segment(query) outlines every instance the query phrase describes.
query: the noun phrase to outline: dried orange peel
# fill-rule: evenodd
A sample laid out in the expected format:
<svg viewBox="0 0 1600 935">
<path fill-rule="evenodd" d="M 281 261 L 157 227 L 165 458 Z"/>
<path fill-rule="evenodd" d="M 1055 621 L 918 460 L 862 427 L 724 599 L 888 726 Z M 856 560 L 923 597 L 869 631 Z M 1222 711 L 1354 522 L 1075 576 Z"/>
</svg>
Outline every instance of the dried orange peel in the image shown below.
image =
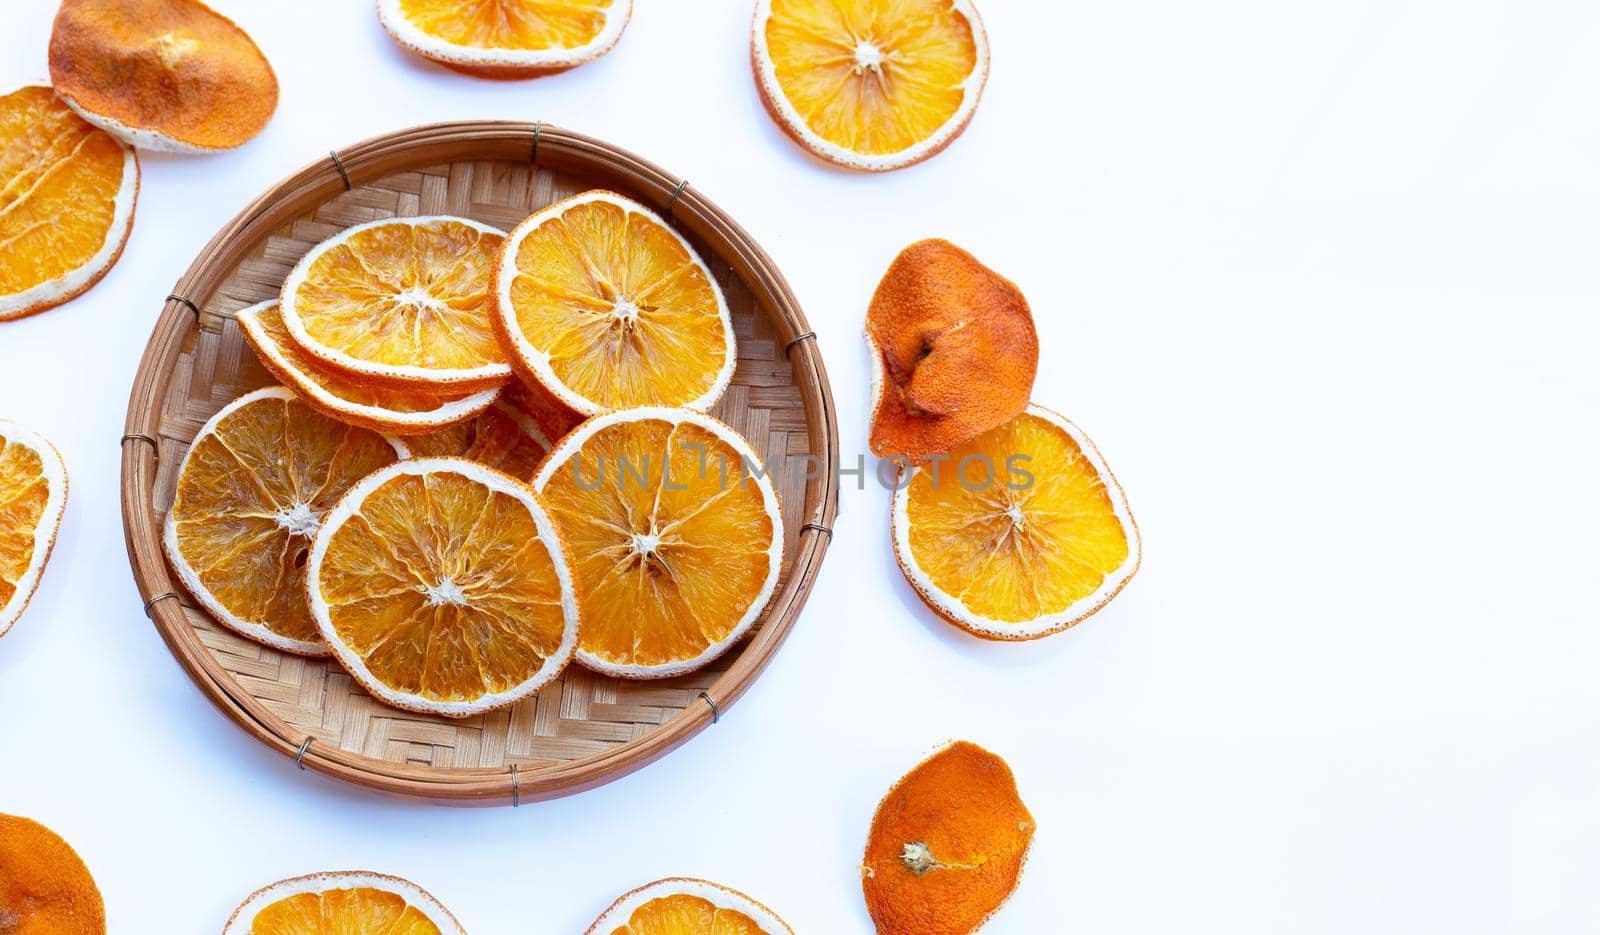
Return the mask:
<svg viewBox="0 0 1600 935">
<path fill-rule="evenodd" d="M 766 108 L 786 133 L 813 154 L 841 166 L 868 171 L 888 171 L 916 164 L 940 152 L 965 130 L 976 110 L 989 70 L 989 47 L 983 24 L 970 0 L 759 0 L 753 29 L 752 60 L 756 82 Z"/>
<path fill-rule="evenodd" d="M 428 434 L 393 439 L 405 457 L 462 457 L 523 480 L 529 479 L 552 445 L 530 415 L 504 401 L 498 401 L 475 417 Z"/>
<path fill-rule="evenodd" d="M 968 935 L 983 925 L 1016 890 L 1035 832 L 1035 822 L 1019 795 L 1014 777 L 1004 759 L 970 742 L 948 744 L 916 767 L 892 787 L 874 814 L 862 868 L 864 897 L 879 935 Z"/>
<path fill-rule="evenodd" d="M 0 97 L 0 322 L 25 317 L 57 306 L 92 288 L 118 260 L 131 230 L 141 175 L 135 150 L 81 119 L 48 86 L 28 85 Z"/>
<path fill-rule="evenodd" d="M 103 935 L 106 931 L 104 902 L 97 884 L 77 852 L 54 831 L 30 819 L 0 813 L 0 930 L 12 935 Z"/>
<path fill-rule="evenodd" d="M 8 420 L 0 419 L 0 636 L 4 636 L 23 613 L 36 590 L 55 542 L 68 498 L 68 480 L 65 466 L 57 450 L 45 439 Z"/>
<path fill-rule="evenodd" d="M 378 0 L 378 13 L 381 23 L 395 41 L 407 49 L 450 68 L 473 76 L 497 79 L 533 78 L 564 71 L 593 60 L 609 52 L 620 38 L 632 13 L 632 0 L 498 0 L 494 3 L 463 4 L 455 0 Z"/>
<path fill-rule="evenodd" d="M 466 935 L 465 930 L 449 911 L 426 890 L 402 878 L 364 871 L 323 872 L 280 881 L 253 893 L 234 913 L 223 929 L 223 935 L 307 935 L 311 933 L 369 933 L 385 935 Z"/>
<path fill-rule="evenodd" d="M 877 288 L 867 315 L 866 332 L 874 367 L 871 449 L 882 457 L 902 456 L 913 463 L 950 451 L 1015 416 L 1027 406 L 1037 370 L 1040 346 L 1029 306 L 1020 289 L 963 250 L 941 239 L 914 242 L 897 256 Z"/>
<path fill-rule="evenodd" d="M 50 77 L 57 91 L 82 117 L 138 148 L 184 152 L 207 152 L 237 147 L 259 133 L 272 116 L 278 102 L 278 83 L 269 62 L 243 29 L 197 0 L 63 0 L 55 20 L 49 46 Z"/>
<path fill-rule="evenodd" d="M 585 935 L 793 935 L 792 929 L 770 909 L 743 893 L 708 881 L 686 878 L 669 878 L 641 887 L 622 896 L 591 925 Z"/>
</svg>

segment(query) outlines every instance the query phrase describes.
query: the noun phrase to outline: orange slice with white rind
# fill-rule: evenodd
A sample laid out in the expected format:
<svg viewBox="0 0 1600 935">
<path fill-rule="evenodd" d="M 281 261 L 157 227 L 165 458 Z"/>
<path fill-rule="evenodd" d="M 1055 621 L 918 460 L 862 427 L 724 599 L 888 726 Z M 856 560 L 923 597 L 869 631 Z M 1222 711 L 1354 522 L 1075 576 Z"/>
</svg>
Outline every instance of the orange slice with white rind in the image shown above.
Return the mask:
<svg viewBox="0 0 1600 935">
<path fill-rule="evenodd" d="M 50 77 L 58 93 L 84 118 L 140 149 L 200 153 L 235 148 L 258 134 L 273 115 L 280 95 L 276 75 L 255 42 L 236 24 L 197 0 L 62 0 L 49 41 Z"/>
<path fill-rule="evenodd" d="M 53 308 L 87 291 L 117 262 L 131 229 L 141 176 L 135 150 L 81 119 L 47 86 L 27 85 L 0 97 L 0 322 L 21 318 Z"/>
<path fill-rule="evenodd" d="M 978 104 L 989 70 L 989 47 L 982 21 L 970 0 L 758 0 L 752 43 L 752 59 L 757 85 L 769 113 L 794 140 L 817 156 L 841 166 L 868 171 L 889 171 L 918 163 L 942 151 L 968 126 Z"/>
<path fill-rule="evenodd" d="M 708 881 L 686 878 L 668 878 L 641 887 L 622 896 L 591 925 L 585 935 L 793 935 L 793 930 L 770 909 L 743 893 Z"/>
<path fill-rule="evenodd" d="M 361 381 L 338 372 L 302 353 L 285 326 L 276 299 L 237 311 L 234 316 L 249 344 L 268 371 L 315 407 L 333 418 L 390 435 L 411 435 L 436 432 L 480 414 L 495 401 L 500 391 L 492 388 L 465 395 L 444 396 L 392 388 Z"/>
<path fill-rule="evenodd" d="M 738 433 L 718 420 L 694 410 L 646 407 L 594 416 L 567 435 L 542 463 L 533 483 L 561 529 L 577 571 L 584 626 L 577 659 L 592 670 L 623 678 L 666 678 L 698 669 L 726 651 L 756 623 L 775 591 L 784 552 L 783 522 L 778 497 L 758 455 Z"/>
<path fill-rule="evenodd" d="M 231 916 L 222 935 L 298 935 L 358 933 L 376 935 L 467 935 L 461 925 L 438 900 L 415 883 L 396 877 L 364 871 L 344 871 L 312 874 L 280 881 L 253 893 Z"/>
<path fill-rule="evenodd" d="M 1140 565 L 1140 537 L 1122 490 L 1093 443 L 1074 424 L 1046 408 L 1032 404 L 1024 413 L 951 452 L 947 460 L 915 468 L 893 496 L 893 541 L 900 567 L 923 601 L 940 616 L 980 637 L 995 640 L 1030 640 L 1065 630 L 1098 611 L 1120 591 Z"/>
<path fill-rule="evenodd" d="M 601 57 L 614 47 L 631 17 L 632 0 L 499 0 L 491 4 L 463 4 L 454 0 L 378 0 L 378 15 L 383 26 L 401 46 L 448 67 L 474 76 L 501 79 L 533 78 L 566 70 Z"/>
<path fill-rule="evenodd" d="M 68 480 L 65 465 L 56 449 L 46 439 L 8 420 L 0 419 L 0 636 L 4 636 L 22 615 L 36 590 L 55 543 L 68 495 Z"/>
<path fill-rule="evenodd" d="M 243 395 L 209 419 L 193 440 L 179 471 L 173 503 L 164 528 L 163 547 L 181 582 L 218 622 L 244 636 L 283 651 L 316 657 L 330 654 L 307 608 L 304 593 L 304 567 L 312 540 L 324 514 L 361 478 L 400 457 L 390 442 L 378 434 L 334 420 L 305 403 L 286 387 L 269 387 Z"/>
<path fill-rule="evenodd" d="M 565 405 L 584 415 L 643 405 L 680 406 L 705 410 L 715 404 L 732 380 L 737 348 L 725 296 L 705 263 L 682 236 L 647 207 L 612 192 L 595 190 L 552 204 L 519 224 L 505 240 L 496 268 L 496 327 L 523 377 L 544 386 Z"/>
<path fill-rule="evenodd" d="M 475 417 L 428 434 L 393 439 L 405 457 L 459 457 L 479 463 L 519 479 L 529 479 L 552 446 L 530 416 L 506 402 L 498 401 Z"/>
<path fill-rule="evenodd" d="M 291 271 L 283 286 L 279 310 L 294 342 L 308 355 L 363 381 L 423 392 L 456 394 L 503 386 L 512 373 L 492 324 L 490 288 L 494 263 L 505 232 L 463 217 L 429 216 L 385 219 L 352 227 L 313 247 Z"/>
<path fill-rule="evenodd" d="M 307 565 L 307 588 L 312 614 L 339 662 L 377 698 L 399 708 L 461 718 L 509 705 L 553 681 L 571 659 L 578 640 L 579 611 L 567 553 L 554 523 L 526 483 L 460 457 L 405 460 L 373 473 L 356 485 L 329 514 L 313 545 Z"/>
</svg>

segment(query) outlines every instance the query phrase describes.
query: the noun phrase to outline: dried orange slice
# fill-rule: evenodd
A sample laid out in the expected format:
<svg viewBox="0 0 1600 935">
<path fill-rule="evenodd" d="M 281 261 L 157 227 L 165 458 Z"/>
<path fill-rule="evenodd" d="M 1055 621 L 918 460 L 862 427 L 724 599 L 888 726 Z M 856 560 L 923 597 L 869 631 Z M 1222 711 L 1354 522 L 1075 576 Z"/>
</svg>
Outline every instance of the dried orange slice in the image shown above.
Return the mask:
<svg viewBox="0 0 1600 935">
<path fill-rule="evenodd" d="M 502 386 L 512 373 L 491 322 L 490 276 L 505 233 L 470 219 L 440 216 L 382 219 L 352 227 L 312 248 L 291 271 L 282 289 L 280 312 L 293 341 L 310 356 L 362 380 L 416 391 L 457 394 Z"/>
<path fill-rule="evenodd" d="M 1122 491 L 1094 444 L 1073 423 L 1042 407 L 1031 405 L 1023 415 L 950 453 L 949 459 L 915 468 L 893 497 L 893 540 L 901 568 L 922 599 L 940 616 L 980 637 L 997 640 L 1029 640 L 1059 632 L 1095 613 L 1115 596 L 1139 568 L 1140 538 Z"/>
<path fill-rule="evenodd" d="M 223 935 L 436 935 L 466 935 L 461 925 L 438 900 L 415 883 L 399 878 L 365 871 L 323 872 L 280 881 L 253 893 L 234 913 L 225 926 Z"/>
<path fill-rule="evenodd" d="M 460 72 L 495 79 L 535 78 L 569 69 L 601 57 L 615 46 L 631 16 L 632 0 L 498 0 L 494 3 L 462 4 L 453 0 L 379 0 L 378 11 L 382 24 L 399 45 Z"/>
<path fill-rule="evenodd" d="M 246 339 L 265 367 L 315 408 L 341 421 L 391 435 L 409 435 L 435 432 L 480 414 L 496 400 L 499 390 L 488 389 L 465 395 L 444 396 L 386 387 L 357 380 L 309 357 L 295 344 L 284 323 L 276 301 L 269 301 L 239 311 L 234 315 Z"/>
<path fill-rule="evenodd" d="M 688 242 L 647 207 L 617 194 L 596 189 L 548 206 L 521 223 L 506 239 L 496 267 L 496 327 L 524 378 L 548 388 L 563 404 L 584 415 L 633 406 L 660 405 L 709 409 L 729 386 L 736 359 L 735 339 L 725 299 L 710 271 Z"/>
<path fill-rule="evenodd" d="M 1027 406 L 1038 367 L 1039 345 L 1029 306 L 1020 289 L 966 252 L 943 240 L 925 240 L 906 247 L 891 265 L 876 290 L 867 317 L 867 337 L 874 367 L 871 449 L 882 457 L 902 456 L 913 462 L 948 452 L 1014 417 Z"/>
<path fill-rule="evenodd" d="M 560 402 L 541 385 L 517 380 L 508 385 L 503 392 L 501 400 L 515 409 L 537 426 L 546 440 L 559 440 L 583 421 L 582 417 Z"/>
<path fill-rule="evenodd" d="M 306 607 L 303 584 L 308 550 L 324 514 L 360 478 L 400 457 L 383 436 L 336 421 L 309 406 L 284 387 L 268 387 L 242 396 L 214 415 L 198 432 L 179 470 L 174 500 L 165 525 L 163 542 L 167 556 L 182 583 L 219 622 L 246 637 L 291 653 L 319 656 L 329 654 Z"/>
<path fill-rule="evenodd" d="M 0 321 L 16 319 L 55 307 L 88 290 L 117 262 L 131 228 L 140 179 L 138 159 L 131 148 L 79 118 L 46 86 L 25 86 L 0 97 Z"/>
<path fill-rule="evenodd" d="M 768 111 L 789 135 L 813 153 L 833 163 L 861 170 L 886 171 L 912 165 L 939 153 L 964 130 L 974 114 L 989 71 L 989 47 L 981 20 L 971 0 L 758 0 L 751 53 L 757 84 Z"/>
<path fill-rule="evenodd" d="M 1017 888 L 1035 830 L 1034 820 L 1020 797 L 1010 768 L 1003 758 L 964 740 L 944 747 L 897 782 L 880 804 L 873 819 L 862 869 L 865 899 L 879 935 L 966 935 L 979 929 L 1003 904 Z"/>
<path fill-rule="evenodd" d="M 692 878 L 668 878 L 643 886 L 622 896 L 591 925 L 585 935 L 793 935 L 792 929 L 770 909 L 745 894 L 718 884 Z"/>
<path fill-rule="evenodd" d="M 4 636 L 26 609 L 49 559 L 63 515 L 68 495 L 67 470 L 58 452 L 47 440 L 7 420 L 0 419 L 0 636 Z"/>
<path fill-rule="evenodd" d="M 96 882 L 80 857 L 67 842 L 50 829 L 30 819 L 0 813 L 0 927 L 10 935 L 103 935 L 106 931 L 104 903 Z"/>
<path fill-rule="evenodd" d="M 140 149 L 205 152 L 235 148 L 259 133 L 272 116 L 278 102 L 278 85 L 272 67 L 246 32 L 197 0 L 62 0 L 49 43 L 49 74 L 58 93 L 86 119 Z"/>
<path fill-rule="evenodd" d="M 540 429 L 529 416 L 506 402 L 496 401 L 493 405 L 474 418 L 425 435 L 412 436 L 394 440 L 406 457 L 460 457 L 482 464 L 519 479 L 531 478 L 537 466 L 550 449 L 550 444 Z"/>
<path fill-rule="evenodd" d="M 571 658 L 577 642 L 579 613 L 567 555 L 555 526 L 528 485 L 477 463 L 458 458 L 427 458 L 399 462 L 362 479 L 330 513 L 313 544 L 306 571 L 312 615 L 341 664 L 376 697 L 397 707 L 460 718 L 509 705 L 555 679 Z"/>
<path fill-rule="evenodd" d="M 695 410 L 646 407 L 603 414 L 589 419 L 561 440 L 533 479 L 570 549 L 579 578 L 579 602 L 585 621 L 577 659 L 586 666 L 606 674 L 628 678 L 663 678 L 695 670 L 724 652 L 753 626 L 774 593 L 783 554 L 783 526 L 778 497 L 753 448 L 729 426 Z"/>
</svg>

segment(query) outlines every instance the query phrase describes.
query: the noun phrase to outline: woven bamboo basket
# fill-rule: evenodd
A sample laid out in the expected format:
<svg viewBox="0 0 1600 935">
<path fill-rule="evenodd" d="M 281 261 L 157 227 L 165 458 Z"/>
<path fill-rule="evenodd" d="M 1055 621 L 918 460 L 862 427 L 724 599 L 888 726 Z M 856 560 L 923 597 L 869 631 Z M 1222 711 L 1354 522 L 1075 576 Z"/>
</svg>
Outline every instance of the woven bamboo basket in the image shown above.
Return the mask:
<svg viewBox="0 0 1600 935">
<path fill-rule="evenodd" d="M 681 179 L 617 147 L 546 124 L 463 121 L 404 130 L 334 152 L 287 178 L 251 203 L 210 241 L 166 299 L 132 387 L 121 460 L 123 518 L 130 561 L 150 619 L 205 696 L 250 734 L 304 768 L 387 793 L 467 805 L 514 805 L 575 793 L 623 776 L 668 753 L 723 716 L 759 676 L 796 622 L 828 546 L 837 505 L 837 430 L 830 388 L 814 337 L 788 285 L 767 254 L 728 216 Z M 739 342 L 734 382 L 713 413 L 740 431 L 766 459 L 782 497 L 788 549 L 776 595 L 755 633 L 702 672 L 666 681 L 625 683 L 572 666 L 559 681 L 513 707 L 462 721 L 390 709 L 371 698 L 332 661 L 286 655 L 234 635 L 211 620 L 175 582 L 161 552 L 160 533 L 183 455 L 205 419 L 243 392 L 274 382 L 244 343 L 232 313 L 276 294 L 289 269 L 314 244 L 350 225 L 391 216 L 454 214 L 509 229 L 537 208 L 592 187 L 607 187 L 652 205 L 693 242 L 724 288 Z"/>
</svg>

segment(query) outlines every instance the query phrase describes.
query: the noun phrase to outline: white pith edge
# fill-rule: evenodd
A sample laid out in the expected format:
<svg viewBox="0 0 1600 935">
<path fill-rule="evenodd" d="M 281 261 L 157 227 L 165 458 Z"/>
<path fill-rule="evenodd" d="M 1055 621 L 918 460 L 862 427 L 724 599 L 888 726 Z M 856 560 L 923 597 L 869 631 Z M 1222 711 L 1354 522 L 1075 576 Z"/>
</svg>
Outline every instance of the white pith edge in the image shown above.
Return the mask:
<svg viewBox="0 0 1600 935">
<path fill-rule="evenodd" d="M 1013 623 L 979 616 L 937 586 L 918 562 L 910 546 L 909 500 L 910 478 L 893 494 L 893 532 L 895 548 L 902 560 L 904 570 L 916 589 L 945 613 L 976 631 L 1001 639 L 1014 640 L 1043 636 L 1068 627 L 1099 610 L 1112 598 L 1139 567 L 1142 555 L 1142 544 L 1123 491 L 1095 445 L 1075 424 L 1046 408 L 1031 403 L 1024 412 L 1058 427 L 1073 439 L 1102 481 L 1129 544 L 1129 555 L 1122 565 L 1107 577 L 1097 590 L 1056 613 L 1042 615 L 1031 620 Z M 911 476 L 926 469 L 917 466 Z"/>
<path fill-rule="evenodd" d="M 530 70 L 561 69 L 583 64 L 609 52 L 618 41 L 631 16 L 632 0 L 614 0 L 605 11 L 606 22 L 594 39 L 584 45 L 568 49 L 504 49 L 467 46 L 448 42 L 424 32 L 404 16 L 400 0 L 377 0 L 379 21 L 399 43 L 428 58 L 465 66 L 525 68 Z"/>
<path fill-rule="evenodd" d="M 222 935 L 250 935 L 258 913 L 279 901 L 298 895 L 341 889 L 370 888 L 400 895 L 407 903 L 421 912 L 445 935 L 466 935 L 464 928 L 437 899 L 417 885 L 401 878 L 365 871 L 342 871 L 318 873 L 280 881 L 251 894 L 228 921 Z"/>
<path fill-rule="evenodd" d="M 950 0 L 950 6 L 968 21 L 974 38 L 976 55 L 973 71 L 963 82 L 963 101 L 955 113 L 928 138 L 898 152 L 875 155 L 852 151 L 825 139 L 812 130 L 782 89 L 767 43 L 766 28 L 772 14 L 772 0 L 758 0 L 753 33 L 753 56 L 757 78 L 767 99 L 776 110 L 785 126 L 828 160 L 853 168 L 869 171 L 888 171 L 905 167 L 920 161 L 944 147 L 963 130 L 976 108 L 986 82 L 990 65 L 990 50 L 984 26 L 971 0 Z"/>
<path fill-rule="evenodd" d="M 89 111 L 66 93 L 57 90 L 58 96 L 83 119 L 117 138 L 126 145 L 146 150 L 188 154 L 203 154 L 223 151 L 223 148 L 204 147 L 182 141 L 155 130 L 131 127 L 111 117 Z"/>
<path fill-rule="evenodd" d="M 552 370 L 549 354 L 536 348 L 529 342 L 518 324 L 511 297 L 512 286 L 519 272 L 515 259 L 521 243 L 532 231 L 576 206 L 597 201 L 611 204 L 627 212 L 640 214 L 671 234 L 705 277 L 715 297 L 724 335 L 726 348 L 723 362 L 711 387 L 697 399 L 681 404 L 685 408 L 706 411 L 719 400 L 731 382 L 737 359 L 737 346 L 730 315 L 722 289 L 700 255 L 679 232 L 644 205 L 611 192 L 595 189 L 554 203 L 527 218 L 508 235 L 503 245 L 495 285 L 495 309 L 514 347 L 514 352 L 534 373 L 540 383 L 563 403 L 586 417 L 611 411 L 580 395 L 565 384 Z"/>
<path fill-rule="evenodd" d="M 243 620 L 225 607 L 206 587 L 180 550 L 175 517 L 169 508 L 163 529 L 163 546 L 169 562 L 187 590 L 218 622 L 241 635 L 280 650 L 306 656 L 325 657 L 332 653 L 324 643 L 298 640 L 273 632 L 263 623 Z M 225 406 L 207 421 L 195 436 L 179 468 L 177 486 L 181 484 L 197 442 L 215 431 L 217 426 L 234 412 L 263 399 L 299 401 L 294 391 L 282 386 L 271 386 L 247 393 Z"/>
<path fill-rule="evenodd" d="M 658 666 L 620 665 L 579 649 L 576 657 L 585 666 L 599 672 L 624 678 L 643 679 L 667 678 L 697 670 L 722 654 L 747 633 L 764 612 L 775 591 L 784 552 L 784 532 L 781 508 L 768 473 L 756 480 L 765 509 L 772 521 L 774 532 L 768 551 L 769 569 L 761 590 L 728 635 L 691 659 Z M 729 426 L 699 411 L 672 407 L 639 407 L 615 411 L 591 418 L 570 432 L 542 462 L 533 481 L 534 490 L 541 493 L 549 481 L 590 438 L 608 427 L 627 422 L 658 420 L 674 425 L 689 422 L 709 431 L 732 446 L 744 458 L 755 465 L 765 463 L 743 437 Z"/>
<path fill-rule="evenodd" d="M 341 415 L 377 423 L 415 428 L 423 432 L 444 427 L 474 417 L 494 403 L 502 391 L 498 388 L 487 389 L 449 402 L 429 411 L 401 412 L 372 405 L 356 403 L 337 396 L 305 377 L 295 365 L 283 356 L 277 345 L 264 332 L 256 318 L 261 312 L 278 304 L 278 300 L 268 300 L 238 311 L 235 315 L 236 320 L 246 334 L 253 349 L 270 357 L 280 371 L 273 374 L 287 380 L 293 389 Z"/>
<path fill-rule="evenodd" d="M 572 658 L 578 640 L 579 614 L 569 559 L 553 522 L 527 484 L 478 463 L 454 456 L 404 460 L 374 472 L 354 485 L 326 516 L 313 542 L 306 565 L 309 604 L 313 617 L 336 658 L 370 692 L 394 706 L 460 718 L 506 706 L 539 690 L 558 676 Z M 487 694 L 473 701 L 435 701 L 388 687 L 375 678 L 361 658 L 341 641 L 331 622 L 328 605 L 322 597 L 320 583 L 322 563 L 333 534 L 350 518 L 373 491 L 398 475 L 422 476 L 435 473 L 457 473 L 483 484 L 494 491 L 512 496 L 527 507 L 554 566 L 560 588 L 565 627 L 561 644 L 528 679 L 505 691 Z"/>
<path fill-rule="evenodd" d="M 547 455 L 552 446 L 540 428 L 527 415 L 503 400 L 495 399 L 488 408 L 492 408 L 500 412 L 515 423 L 522 432 L 538 444 Z M 402 458 L 409 459 L 415 457 L 410 447 L 406 442 L 406 437 L 393 437 L 388 439 L 401 454 Z M 474 412 L 473 417 L 482 414 Z"/>
<path fill-rule="evenodd" d="M 0 448 L 6 443 L 17 443 L 34 451 L 39 456 L 48 490 L 46 502 L 34 533 L 33 554 L 24 573 L 15 583 L 15 592 L 0 609 L 0 636 L 4 636 L 20 617 L 36 590 L 59 531 L 68 497 L 68 480 L 65 465 L 59 453 L 49 441 L 11 421 L 0 419 Z"/>
<path fill-rule="evenodd" d="M 446 215 L 425 216 L 381 219 L 350 227 L 313 247 L 294 267 L 284 282 L 280 299 L 280 312 L 293 339 L 307 353 L 344 370 L 390 380 L 415 382 L 439 387 L 441 392 L 449 392 L 452 384 L 509 379 L 512 373 L 510 364 L 487 364 L 478 368 L 458 369 L 432 368 L 413 365 L 385 365 L 359 359 L 316 341 L 305 328 L 297 310 L 294 300 L 300 286 L 305 282 L 312 264 L 329 249 L 342 244 L 356 234 L 376 227 L 400 224 L 416 227 L 448 222 L 463 224 L 481 232 L 505 237 L 504 231 L 471 219 Z"/>
<path fill-rule="evenodd" d="M 755 921 L 767 935 L 793 935 L 793 930 L 771 910 L 747 896 L 729 888 L 707 881 L 688 878 L 668 878 L 643 886 L 622 896 L 591 925 L 585 935 L 607 935 L 626 924 L 632 913 L 651 900 L 682 894 L 702 898 L 718 908 L 740 912 Z"/>
<path fill-rule="evenodd" d="M 100 248 L 85 264 L 57 279 L 38 284 L 20 292 L 0 297 L 0 322 L 45 305 L 56 304 L 84 289 L 113 265 L 119 256 L 132 223 L 139 184 L 140 171 L 136 151 L 121 140 L 117 140 L 125 153 L 122 178 L 115 198 L 113 215 Z M 35 83 L 16 88 L 9 94 L 27 87 L 50 87 L 46 84 Z M 57 92 L 57 97 L 72 106 L 69 100 Z"/>
</svg>

